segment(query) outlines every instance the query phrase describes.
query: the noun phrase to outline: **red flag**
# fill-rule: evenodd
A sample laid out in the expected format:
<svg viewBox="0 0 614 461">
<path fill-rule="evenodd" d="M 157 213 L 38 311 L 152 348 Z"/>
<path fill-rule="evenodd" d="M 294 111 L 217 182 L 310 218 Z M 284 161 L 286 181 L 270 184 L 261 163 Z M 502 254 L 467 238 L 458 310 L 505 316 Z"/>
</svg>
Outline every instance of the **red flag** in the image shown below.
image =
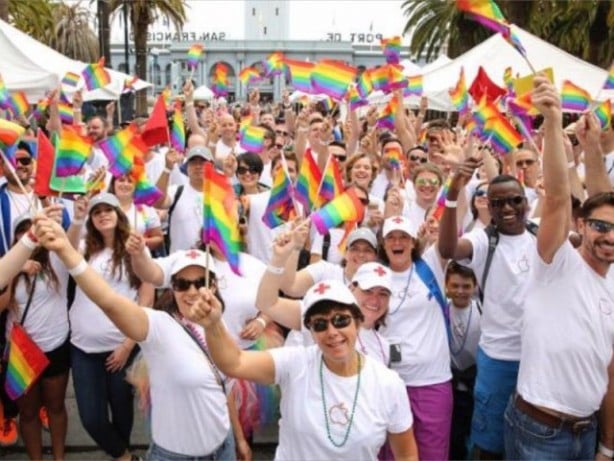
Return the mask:
<svg viewBox="0 0 614 461">
<path fill-rule="evenodd" d="M 148 147 L 152 147 L 159 144 L 170 143 L 170 138 L 166 113 L 166 108 L 163 96 L 159 96 L 155 104 L 153 111 L 142 132 L 141 136 L 143 140 Z"/>
<path fill-rule="evenodd" d="M 39 128 L 37 138 L 38 148 L 35 181 L 33 189 L 35 194 L 40 197 L 57 196 L 57 192 L 50 189 L 50 183 L 52 176 L 54 161 L 54 148 L 50 141 L 41 129 Z"/>
<path fill-rule="evenodd" d="M 498 97 L 502 97 L 507 93 L 506 89 L 497 86 L 489 77 L 484 69 L 480 66 L 477 74 L 468 91 L 476 103 L 480 101 L 485 94 L 487 101 L 492 102 L 496 101 Z"/>
</svg>

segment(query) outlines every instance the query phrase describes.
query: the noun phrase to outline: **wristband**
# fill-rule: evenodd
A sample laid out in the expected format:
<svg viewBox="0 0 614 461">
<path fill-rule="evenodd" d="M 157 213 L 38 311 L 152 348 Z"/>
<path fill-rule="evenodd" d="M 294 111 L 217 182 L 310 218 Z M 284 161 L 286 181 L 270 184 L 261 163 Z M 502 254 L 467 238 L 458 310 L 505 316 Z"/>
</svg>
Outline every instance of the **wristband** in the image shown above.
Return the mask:
<svg viewBox="0 0 614 461">
<path fill-rule="evenodd" d="M 27 248 L 32 251 L 36 249 L 38 245 L 38 241 L 37 240 L 31 232 L 30 230 L 28 233 L 24 234 L 20 240 L 21 243 Z"/>
<path fill-rule="evenodd" d="M 190 101 L 191 102 L 185 102 L 185 106 L 187 107 L 191 107 L 194 106 L 194 102 Z"/>
<path fill-rule="evenodd" d="M 83 259 L 81 259 L 81 261 L 74 267 L 70 269 L 68 269 L 69 274 L 74 277 L 76 277 L 84 273 L 86 270 L 88 266 L 87 262 Z"/>
<path fill-rule="evenodd" d="M 457 208 L 457 201 L 455 200 L 451 200 L 445 199 L 445 207 L 448 208 Z"/>
<path fill-rule="evenodd" d="M 169 174 L 171 173 L 171 169 L 170 169 L 167 167 L 166 166 L 163 170 L 163 173 Z"/>
<path fill-rule="evenodd" d="M 75 108 L 73 108 L 73 112 L 75 112 L 80 113 L 81 111 L 81 109 Z"/>
<path fill-rule="evenodd" d="M 614 458 L 614 450 L 610 449 L 605 446 L 600 442 L 599 441 L 598 448 L 598 452 L 603 455 L 610 459 Z"/>
<path fill-rule="evenodd" d="M 85 220 L 83 219 L 74 219 L 71 221 L 71 225 L 82 226 L 84 224 Z"/>
<path fill-rule="evenodd" d="M 284 273 L 285 267 L 279 267 L 271 265 L 268 265 L 266 269 L 269 272 L 275 275 L 280 275 Z"/>
<path fill-rule="evenodd" d="M 267 324 L 265 320 L 264 319 L 260 317 L 256 317 L 254 320 L 261 324 L 263 328 L 266 328 Z"/>
<path fill-rule="evenodd" d="M 575 161 L 571 160 L 573 161 L 569 161 L 567 164 L 568 169 L 576 168 L 576 166 Z"/>
</svg>

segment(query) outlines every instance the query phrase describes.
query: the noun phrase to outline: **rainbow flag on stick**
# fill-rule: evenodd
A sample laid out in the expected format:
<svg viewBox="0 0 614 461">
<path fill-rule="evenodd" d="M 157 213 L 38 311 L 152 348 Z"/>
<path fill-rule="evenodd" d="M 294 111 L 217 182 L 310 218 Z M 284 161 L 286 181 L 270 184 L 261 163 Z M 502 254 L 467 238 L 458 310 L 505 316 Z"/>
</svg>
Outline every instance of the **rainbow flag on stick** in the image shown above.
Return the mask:
<svg viewBox="0 0 614 461">
<path fill-rule="evenodd" d="M 469 95 L 467 89 L 464 72 L 464 68 L 462 66 L 461 68 L 458 81 L 455 87 L 449 91 L 449 94 L 453 104 L 458 112 L 462 114 L 469 112 Z"/>
<path fill-rule="evenodd" d="M 293 198 L 293 188 L 284 164 L 284 167 L 278 169 L 274 176 L 269 199 L 266 209 L 262 217 L 264 224 L 271 229 L 275 228 L 293 218 L 296 213 Z"/>
<path fill-rule="evenodd" d="M 44 98 L 40 100 L 39 100 L 32 114 L 32 115 L 38 122 L 43 115 L 47 109 L 49 105 L 49 100 L 48 98 Z"/>
<path fill-rule="evenodd" d="M 92 63 L 87 65 L 82 72 L 82 76 L 84 77 L 86 87 L 88 91 L 107 86 L 111 81 L 110 75 L 104 66 L 105 62 L 104 58 L 102 58 L 96 63 Z"/>
<path fill-rule="evenodd" d="M 561 99 L 562 109 L 581 112 L 585 111 L 590 105 L 591 99 L 590 95 L 587 91 L 567 80 L 564 80 L 561 92 Z"/>
<path fill-rule="evenodd" d="M 136 157 L 144 155 L 148 149 L 138 134 L 136 126 L 131 124 L 126 128 L 107 138 L 100 142 L 99 146 L 110 163 L 109 170 L 114 177 L 117 177 L 128 174 L 132 169 Z"/>
<path fill-rule="evenodd" d="M 173 148 L 179 152 L 183 153 L 185 151 L 186 141 L 185 128 L 183 116 L 181 108 L 181 104 L 177 102 L 174 109 L 172 120 L 172 126 L 170 134 L 170 141 Z"/>
<path fill-rule="evenodd" d="M 331 155 L 330 154 L 323 177 L 322 184 L 320 185 L 319 196 L 322 204 L 328 202 L 340 194 L 343 190 L 343 181 L 338 161 L 335 156 Z"/>
<path fill-rule="evenodd" d="M 240 239 L 237 218 L 238 214 L 236 198 L 232 187 L 225 175 L 216 171 L 212 163 L 206 162 L 204 167 L 203 198 L 204 209 L 203 214 L 204 221 L 202 238 L 205 244 L 215 243 L 227 260 L 231 268 L 237 275 L 241 275 L 239 267 Z"/>
<path fill-rule="evenodd" d="M 599 103 L 593 110 L 600 123 L 602 130 L 606 130 L 610 127 L 611 121 L 611 104 L 610 100 L 606 100 L 606 101 Z"/>
<path fill-rule="evenodd" d="M 302 163 L 301 164 L 298 177 L 296 183 L 296 199 L 302 204 L 306 214 L 320 205 L 319 200 L 318 188 L 322 178 L 322 174 L 310 150 L 305 153 Z"/>
<path fill-rule="evenodd" d="M 58 102 L 57 106 L 62 124 L 73 125 L 74 115 L 73 109 L 71 104 L 62 102 Z"/>
<path fill-rule="evenodd" d="M 311 74 L 311 83 L 315 92 L 322 93 L 327 95 L 334 99 L 339 100 L 343 99 L 351 83 L 355 80 L 357 73 L 357 69 L 344 63 L 336 61 L 324 60 L 316 64 Z"/>
<path fill-rule="evenodd" d="M 395 124 L 394 125 L 395 115 L 398 108 L 399 102 L 394 95 L 380 113 L 377 122 L 377 126 L 391 130 L 394 130 Z"/>
<path fill-rule="evenodd" d="M 469 17 L 490 29 L 496 32 L 502 33 L 504 35 L 507 33 L 508 27 L 504 16 L 495 2 L 491 0 L 456 0 L 456 5 L 459 10 L 466 12 Z"/>
<path fill-rule="evenodd" d="M 351 85 L 348 91 L 347 97 L 350 109 L 351 110 L 355 110 L 361 106 L 368 105 L 368 101 L 362 98 L 358 92 L 356 86 Z"/>
<path fill-rule="evenodd" d="M 247 87 L 252 83 L 256 82 L 261 79 L 261 77 L 258 71 L 252 67 L 247 67 L 240 71 L 239 77 L 243 85 Z"/>
<path fill-rule="evenodd" d="M 322 235 L 326 234 L 331 229 L 336 227 L 342 223 L 347 222 L 358 222 L 363 219 L 365 206 L 363 205 L 358 197 L 354 188 L 350 188 L 311 215 L 311 220 L 318 232 Z"/>
<path fill-rule="evenodd" d="M 285 63 L 289 71 L 292 85 L 295 90 L 301 91 L 307 93 L 312 93 L 313 91 L 311 80 L 311 75 L 314 69 L 315 65 L 314 63 L 289 59 L 285 59 Z"/>
<path fill-rule="evenodd" d="M 133 200 L 135 205 L 143 205 L 153 206 L 163 194 L 149 181 L 145 168 L 145 164 L 143 154 L 136 154 L 134 157 L 134 162 L 130 174 L 135 186 Z"/>
<path fill-rule="evenodd" d="M 437 221 L 440 221 L 444 211 L 445 207 L 445 202 L 452 178 L 448 177 L 445 182 L 443 187 L 441 190 L 436 203 L 436 207 L 432 215 Z"/>
<path fill-rule="evenodd" d="M 199 61 L 202 55 L 204 48 L 203 44 L 194 44 L 189 48 L 187 55 L 187 68 L 192 71 L 196 69 Z"/>
<path fill-rule="evenodd" d="M 239 131 L 239 140 L 241 147 L 247 151 L 255 153 L 260 153 L 264 148 L 264 143 L 265 129 L 261 127 L 252 125 L 248 125 Z"/>
<path fill-rule="evenodd" d="M 227 65 L 223 63 L 219 62 L 215 65 L 213 72 L 211 89 L 216 97 L 224 96 L 228 94 L 229 86 L 229 81 L 228 77 L 229 71 Z"/>
<path fill-rule="evenodd" d="M 407 86 L 404 90 L 404 96 L 412 96 L 410 95 L 421 96 L 423 93 L 423 75 L 418 75 L 416 76 L 412 76 L 408 77 L 407 82 Z"/>
<path fill-rule="evenodd" d="M 285 68 L 285 63 L 284 65 L 285 58 L 282 52 L 272 52 L 263 63 L 265 70 L 265 75 L 268 77 L 279 74 L 283 73 Z"/>
<path fill-rule="evenodd" d="M 401 166 L 401 160 L 402 152 L 397 148 L 393 148 L 395 149 L 390 149 L 386 151 L 385 155 L 385 159 L 393 170 L 400 170 Z"/>
<path fill-rule="evenodd" d="M 76 88 L 81 78 L 81 75 L 68 71 L 64 76 L 61 81 L 61 84 L 64 88 L 64 86 L 69 87 Z"/>
<path fill-rule="evenodd" d="M 22 91 L 18 91 L 11 94 L 9 100 L 9 105 L 10 109 L 15 117 L 22 115 L 26 115 L 29 109 L 30 105 L 27 99 L 26 93 Z"/>
<path fill-rule="evenodd" d="M 383 51 L 387 63 L 399 63 L 400 59 L 401 47 L 401 36 L 393 36 L 395 37 L 381 39 L 380 41 Z"/>
<path fill-rule="evenodd" d="M 373 90 L 373 84 L 371 76 L 372 71 L 366 68 L 360 75 L 357 82 L 356 87 L 358 93 L 362 99 L 366 99 Z"/>
<path fill-rule="evenodd" d="M 388 83 L 389 72 L 387 66 L 381 66 L 381 67 L 370 69 L 369 75 L 371 80 L 372 86 L 372 90 L 380 90 L 385 92 L 387 91 Z"/>
<path fill-rule="evenodd" d="M 518 133 L 507 119 L 503 115 L 499 114 L 497 117 L 489 119 L 484 127 L 484 131 L 491 139 L 491 145 L 500 154 L 505 155 L 515 149 L 523 140 L 522 136 Z"/>
<path fill-rule="evenodd" d="M 48 365 L 49 361 L 45 354 L 28 335 L 20 324 L 14 323 L 10 335 L 8 359 L 6 373 L 5 390 L 11 399 L 15 400 L 27 393 L 30 388 L 40 376 Z"/>
<path fill-rule="evenodd" d="M 90 140 L 80 135 L 77 130 L 70 126 L 64 126 L 62 130 L 56 150 L 55 162 L 55 176 L 60 177 L 66 177 L 76 175 L 80 173 L 85 163 L 88 159 L 91 153 L 92 145 Z"/>
</svg>

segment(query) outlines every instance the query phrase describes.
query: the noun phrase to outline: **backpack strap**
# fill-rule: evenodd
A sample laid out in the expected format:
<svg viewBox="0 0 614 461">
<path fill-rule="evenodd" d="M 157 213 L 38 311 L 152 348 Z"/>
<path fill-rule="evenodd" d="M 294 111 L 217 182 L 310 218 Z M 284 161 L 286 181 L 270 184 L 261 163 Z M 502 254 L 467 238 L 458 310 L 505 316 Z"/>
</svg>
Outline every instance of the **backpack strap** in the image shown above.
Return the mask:
<svg viewBox="0 0 614 461">
<path fill-rule="evenodd" d="M 479 296 L 480 302 L 482 305 L 484 297 L 486 282 L 492 261 L 495 250 L 499 240 L 499 235 L 496 229 L 493 225 L 489 225 L 484 229 L 487 235 L 488 239 L 488 250 L 485 264 L 479 289 Z"/>
<path fill-rule="evenodd" d="M 414 263 L 416 271 L 422 282 L 425 284 L 429 291 L 429 300 L 434 297 L 439 305 L 442 311 L 444 319 L 448 340 L 451 341 L 450 317 L 449 310 L 449 305 L 443 295 L 433 272 L 427 263 L 423 259 L 419 258 Z"/>
<path fill-rule="evenodd" d="M 328 256 L 331 242 L 331 238 L 330 231 L 323 236 L 322 251 L 322 260 L 323 260 L 327 261 Z"/>
<path fill-rule="evenodd" d="M 167 233 L 165 237 L 165 245 L 168 253 L 170 253 L 170 242 L 171 224 L 171 220 L 172 214 L 184 190 L 184 185 L 179 185 L 176 191 L 171 204 L 168 211 L 168 224 Z"/>
</svg>

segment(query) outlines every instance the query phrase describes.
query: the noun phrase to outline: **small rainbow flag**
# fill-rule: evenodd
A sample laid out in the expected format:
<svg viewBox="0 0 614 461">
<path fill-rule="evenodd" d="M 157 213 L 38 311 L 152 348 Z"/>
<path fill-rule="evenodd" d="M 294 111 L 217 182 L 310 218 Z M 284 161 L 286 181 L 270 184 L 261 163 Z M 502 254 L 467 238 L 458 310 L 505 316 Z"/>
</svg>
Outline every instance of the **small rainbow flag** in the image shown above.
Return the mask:
<svg viewBox="0 0 614 461">
<path fill-rule="evenodd" d="M 211 88 L 215 96 L 218 97 L 227 95 L 229 90 L 229 81 L 228 76 L 229 72 L 228 67 L 225 63 L 217 62 L 213 70 L 212 79 L 212 86 Z"/>
<path fill-rule="evenodd" d="M 368 101 L 360 96 L 357 89 L 355 85 L 351 85 L 348 91 L 347 97 L 350 109 L 351 110 L 355 110 L 361 106 L 368 105 Z"/>
<path fill-rule="evenodd" d="M 614 89 L 614 62 L 613 62 L 610 67 L 608 73 L 608 75 L 604 83 L 603 88 L 604 89 Z"/>
<path fill-rule="evenodd" d="M 316 64 L 308 62 L 289 59 L 285 59 L 285 63 L 289 71 L 292 85 L 295 90 L 301 91 L 309 94 L 313 92 L 311 80 L 311 75 Z"/>
<path fill-rule="evenodd" d="M 133 167 L 134 159 L 138 156 L 143 156 L 148 150 L 138 134 L 136 126 L 132 124 L 126 128 L 99 142 L 99 147 L 109 161 L 109 170 L 114 177 L 117 177 L 128 174 Z"/>
<path fill-rule="evenodd" d="M 493 103 L 487 100 L 486 96 L 483 96 L 480 102 L 474 110 L 473 114 L 476 121 L 479 123 L 480 127 L 483 127 L 486 123 L 489 120 L 500 116 L 500 113 L 496 107 Z"/>
<path fill-rule="evenodd" d="M 343 181 L 338 161 L 336 157 L 330 154 L 325 170 L 319 192 L 320 202 L 325 203 L 333 199 L 343 191 Z"/>
<path fill-rule="evenodd" d="M 69 87 L 76 88 L 81 78 L 81 75 L 68 71 L 64 76 L 61 81 L 61 85 Z"/>
<path fill-rule="evenodd" d="M 252 83 L 256 82 L 261 79 L 260 75 L 258 71 L 252 67 L 247 67 L 242 70 L 239 74 L 239 78 L 244 86 L 247 87 Z"/>
<path fill-rule="evenodd" d="M 462 114 L 469 112 L 469 95 L 467 89 L 464 72 L 464 68 L 462 66 L 461 68 L 458 81 L 454 89 L 450 90 L 449 94 L 453 104 L 458 112 Z"/>
<path fill-rule="evenodd" d="M 98 88 L 102 88 L 108 85 L 111 81 L 110 75 L 104 66 L 105 62 L 104 57 L 96 63 L 91 63 L 87 65 L 82 72 L 87 90 L 90 91 Z"/>
<path fill-rule="evenodd" d="M 383 128 L 390 130 L 394 130 L 395 126 L 394 122 L 399 103 L 395 95 L 389 101 L 384 107 L 380 113 L 377 120 L 377 126 Z"/>
<path fill-rule="evenodd" d="M 71 104 L 62 102 L 58 102 L 57 105 L 61 121 L 63 124 L 72 125 L 74 118 L 74 114 L 73 109 Z"/>
<path fill-rule="evenodd" d="M 186 138 L 184 121 L 180 102 L 176 102 L 175 105 L 172 120 L 172 126 L 170 134 L 170 139 L 172 147 L 179 152 L 182 153 L 185 151 L 186 142 Z"/>
<path fill-rule="evenodd" d="M 390 38 L 384 38 L 380 41 L 383 51 L 387 63 L 399 63 L 400 59 L 401 47 L 401 36 L 395 36 Z"/>
<path fill-rule="evenodd" d="M 336 227 L 342 223 L 347 222 L 358 222 L 363 219 L 365 206 L 361 202 L 356 193 L 355 188 L 350 188 L 311 215 L 311 220 L 318 232 L 322 235 L 326 234 L 331 229 Z"/>
<path fill-rule="evenodd" d="M 598 104 L 593 110 L 600 123 L 602 130 L 605 130 L 609 128 L 611 123 L 611 103 L 609 99 L 605 101 Z"/>
<path fill-rule="evenodd" d="M 373 84 L 371 76 L 372 72 L 370 69 L 365 69 L 360 75 L 357 82 L 356 87 L 358 93 L 362 99 L 366 99 L 373 90 Z"/>
<path fill-rule="evenodd" d="M 447 193 L 449 189 L 451 182 L 452 178 L 450 175 L 446 180 L 441 190 L 436 203 L 436 208 L 433 212 L 432 216 L 439 222 L 444 212 L 445 206 L 445 201 L 447 197 Z"/>
<path fill-rule="evenodd" d="M 262 217 L 262 221 L 271 229 L 275 228 L 293 218 L 296 213 L 293 200 L 293 187 L 285 167 L 278 169 L 273 178 L 273 183 L 270 192 L 269 200 L 265 211 Z"/>
<path fill-rule="evenodd" d="M 266 130 L 261 127 L 252 125 L 248 125 L 239 131 L 239 141 L 242 148 L 249 152 L 258 153 L 262 152 L 264 148 L 264 138 Z"/>
<path fill-rule="evenodd" d="M 170 87 L 170 85 L 167 85 L 162 91 L 160 95 L 163 99 L 165 108 L 167 108 L 171 106 L 172 100 L 172 91 Z"/>
<path fill-rule="evenodd" d="M 35 118 L 36 121 L 40 120 L 43 115 L 46 111 L 49 105 L 49 98 L 44 98 L 40 100 L 39 100 L 32 114 L 33 118 Z"/>
<path fill-rule="evenodd" d="M 491 144 L 496 151 L 503 155 L 507 154 L 516 148 L 523 140 L 522 136 L 518 133 L 507 119 L 499 113 L 497 117 L 489 119 L 484 128 L 484 132 L 491 138 Z"/>
<path fill-rule="evenodd" d="M 490 29 L 505 35 L 508 29 L 505 18 L 496 3 L 491 0 L 456 0 L 456 5 L 459 10 L 466 12 L 468 16 Z"/>
<path fill-rule="evenodd" d="M 12 328 L 10 336 L 8 359 L 6 371 L 5 391 L 13 401 L 27 393 L 30 388 L 40 376 L 48 365 L 49 361 L 44 353 L 33 341 L 28 335 L 20 324 L 15 323 Z"/>
<path fill-rule="evenodd" d="M 77 130 L 70 126 L 64 126 L 61 132 L 58 144 L 56 148 L 55 165 L 55 177 L 66 177 L 76 175 L 80 173 L 85 163 L 88 159 L 91 153 L 92 145 L 90 140 L 80 135 Z"/>
<path fill-rule="evenodd" d="M 1 74 L 0 76 L 0 108 L 6 108 L 7 106 L 8 101 L 9 97 L 9 93 L 7 88 L 3 80 Z"/>
<path fill-rule="evenodd" d="M 525 108 L 517 104 L 516 104 L 515 100 L 509 99 L 507 101 L 507 109 L 509 114 L 515 123 L 517 127 L 524 137 L 528 140 L 532 139 L 531 131 L 532 127 L 532 118 L 529 114 L 525 109 Z"/>
<path fill-rule="evenodd" d="M 319 200 L 318 187 L 322 179 L 322 174 L 310 149 L 305 154 L 301 164 L 298 177 L 296 183 L 296 199 L 302 204 L 306 214 L 309 214 L 311 210 L 316 208 L 320 205 Z"/>
<path fill-rule="evenodd" d="M 401 166 L 401 154 L 402 156 L 401 150 L 397 148 L 387 149 L 384 155 L 384 158 L 393 170 L 400 170 Z"/>
<path fill-rule="evenodd" d="M 568 80 L 564 80 L 561 92 L 561 104 L 563 110 L 568 110 L 582 112 L 586 110 L 590 106 L 591 98 L 590 94 L 585 90 Z"/>
<path fill-rule="evenodd" d="M 411 76 L 407 78 L 407 87 L 404 91 L 404 96 L 408 96 L 412 95 L 421 96 L 423 92 L 423 75 L 418 75 L 416 76 Z"/>
<path fill-rule="evenodd" d="M 404 75 L 402 66 L 395 64 L 387 64 L 386 66 L 388 70 L 388 83 L 385 92 L 391 92 L 398 89 L 402 89 L 405 90 L 408 86 L 409 83 L 407 78 Z"/>
<path fill-rule="evenodd" d="M 329 60 L 324 60 L 317 63 L 316 64 L 311 74 L 311 83 L 314 90 L 316 92 L 325 94 L 336 100 L 341 100 L 346 93 L 350 84 L 355 80 L 357 73 L 357 69 L 342 62 Z"/>
<path fill-rule="evenodd" d="M 200 59 L 204 49 L 204 46 L 201 44 L 193 44 L 189 49 L 187 55 L 187 67 L 189 70 L 193 70 L 197 68 Z"/>
<path fill-rule="evenodd" d="M 134 162 L 130 174 L 135 186 L 133 200 L 135 205 L 145 205 L 152 206 L 162 197 L 162 193 L 150 182 L 146 173 L 145 164 L 143 155 L 134 155 Z"/>
<path fill-rule="evenodd" d="M 283 53 L 279 52 L 274 52 L 267 57 L 263 64 L 265 71 L 265 75 L 268 77 L 278 74 L 284 73 L 285 65 L 284 63 L 285 59 Z"/>
<path fill-rule="evenodd" d="M 216 171 L 212 163 L 206 162 L 204 166 L 203 199 L 204 208 L 203 213 L 204 222 L 202 239 L 205 244 L 215 243 L 227 260 L 231 268 L 237 275 L 241 275 L 240 270 L 240 245 L 241 239 L 239 234 L 237 218 L 237 200 L 233 189 L 227 177 L 223 174 Z"/>
<path fill-rule="evenodd" d="M 9 106 L 15 117 L 22 115 L 26 115 L 29 109 L 30 105 L 27 99 L 26 93 L 22 91 L 18 91 L 11 94 L 9 100 Z"/>
<path fill-rule="evenodd" d="M 25 128 L 18 124 L 4 119 L 0 119 L 0 143 L 6 146 L 10 146 L 14 144 L 22 137 L 25 132 Z"/>
<path fill-rule="evenodd" d="M 385 92 L 387 91 L 388 83 L 389 72 L 387 66 L 381 66 L 377 68 L 370 69 L 370 77 L 372 85 L 372 90 L 380 90 Z"/>
</svg>

